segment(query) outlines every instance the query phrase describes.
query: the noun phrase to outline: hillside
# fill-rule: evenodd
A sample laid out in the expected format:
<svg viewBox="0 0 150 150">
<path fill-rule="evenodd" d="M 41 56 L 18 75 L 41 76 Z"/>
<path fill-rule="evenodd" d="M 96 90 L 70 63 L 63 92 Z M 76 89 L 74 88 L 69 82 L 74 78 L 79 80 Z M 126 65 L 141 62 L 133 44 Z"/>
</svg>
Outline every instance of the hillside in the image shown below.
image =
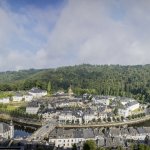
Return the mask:
<svg viewBox="0 0 150 150">
<path fill-rule="evenodd" d="M 55 69 L 47 69 L 35 70 L 37 69 L 24 70 L 16 72 L 6 72 L 0 73 L 0 91 L 19 90 L 26 90 L 32 88 L 33 86 L 37 86 L 45 90 L 49 81 L 50 81 L 52 86 L 52 90 L 55 91 L 61 89 L 67 90 L 71 84 L 73 89 L 76 94 L 81 94 L 87 92 L 95 94 L 112 95 L 117 95 L 124 96 L 133 97 L 137 99 L 149 101 L 150 97 L 150 65 L 143 65 L 145 66 L 139 65 L 135 66 L 105 65 L 91 65 L 85 64 L 83 65 L 63 67 Z"/>
</svg>

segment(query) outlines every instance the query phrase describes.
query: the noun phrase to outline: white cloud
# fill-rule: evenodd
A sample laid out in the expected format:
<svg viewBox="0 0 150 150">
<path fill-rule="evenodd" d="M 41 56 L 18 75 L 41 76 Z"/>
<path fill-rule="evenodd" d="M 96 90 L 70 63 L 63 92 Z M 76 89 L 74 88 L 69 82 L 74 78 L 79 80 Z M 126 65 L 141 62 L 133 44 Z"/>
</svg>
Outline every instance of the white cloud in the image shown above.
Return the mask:
<svg viewBox="0 0 150 150">
<path fill-rule="evenodd" d="M 84 0 L 83 1 L 77 0 L 75 1 L 68 1 L 61 10 L 55 9 L 51 6 L 46 9 L 42 9 L 29 6 L 23 9 L 19 12 L 14 12 L 4 3 L 0 8 L 0 17 L 1 21 L 0 26 L 0 50 L 1 54 L 0 59 L 0 66 L 1 70 L 24 68 L 36 68 L 53 67 L 65 65 L 69 65 L 82 63 L 105 64 L 141 64 L 150 63 L 149 57 L 150 51 L 149 52 L 150 44 L 149 42 L 150 34 L 149 26 L 150 22 L 149 9 L 150 3 L 148 0 L 138 1 L 122 1 L 118 3 L 118 1 Z"/>
</svg>

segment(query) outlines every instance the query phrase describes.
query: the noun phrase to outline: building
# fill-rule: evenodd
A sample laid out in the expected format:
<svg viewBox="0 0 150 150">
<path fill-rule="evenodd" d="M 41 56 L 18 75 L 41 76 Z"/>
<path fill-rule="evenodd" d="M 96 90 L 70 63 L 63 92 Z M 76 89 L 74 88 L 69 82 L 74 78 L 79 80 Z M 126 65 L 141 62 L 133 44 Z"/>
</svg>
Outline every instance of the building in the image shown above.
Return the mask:
<svg viewBox="0 0 150 150">
<path fill-rule="evenodd" d="M 14 127 L 11 121 L 10 125 L 2 122 L 0 124 L 0 137 L 3 138 L 10 139 L 8 138 L 13 138 L 14 136 Z"/>
<path fill-rule="evenodd" d="M 134 100 L 135 101 L 132 101 L 128 103 L 126 103 L 123 107 L 123 108 L 118 109 L 118 113 L 120 116 L 129 117 L 127 116 L 131 115 L 132 111 L 133 111 L 139 108 L 140 106 L 138 102 Z"/>
<path fill-rule="evenodd" d="M 36 103 L 38 102 L 33 101 L 31 104 L 30 102 L 26 108 L 26 113 L 31 114 L 37 114 L 40 108 L 40 104 Z"/>
<path fill-rule="evenodd" d="M 0 99 L 0 103 L 6 104 L 10 102 L 10 98 L 8 97 L 4 98 L 2 98 Z"/>
<path fill-rule="evenodd" d="M 27 101 L 28 102 L 33 100 L 33 96 L 30 94 L 25 94 L 27 95 L 23 95 L 24 102 L 25 101 Z"/>
<path fill-rule="evenodd" d="M 130 109 L 121 108 L 123 109 L 118 109 L 118 113 L 120 116 L 127 117 L 131 114 L 129 110 Z"/>
<path fill-rule="evenodd" d="M 12 98 L 13 101 L 18 102 L 22 101 L 23 99 L 23 95 L 20 93 L 16 93 Z"/>
<path fill-rule="evenodd" d="M 80 115 L 70 112 L 63 112 L 65 113 L 61 113 L 58 118 L 59 123 L 77 123 L 82 124 L 82 117 Z"/>
<path fill-rule="evenodd" d="M 93 97 L 92 100 L 94 104 L 102 104 L 108 106 L 110 104 L 110 100 L 109 97 L 103 97 L 95 96 L 97 97 Z"/>
<path fill-rule="evenodd" d="M 71 148 L 73 144 L 75 144 L 86 141 L 87 140 L 91 140 L 89 139 L 95 140 L 95 136 L 93 130 L 91 129 L 71 129 L 65 130 L 61 129 L 57 128 L 59 129 L 54 129 L 51 133 L 49 137 L 49 141 L 50 143 L 54 143 L 56 147 Z"/>
<path fill-rule="evenodd" d="M 97 116 L 94 115 L 94 113 L 85 112 L 83 116 L 83 119 L 85 124 L 88 123 L 94 119 L 97 120 L 98 119 Z"/>
<path fill-rule="evenodd" d="M 47 95 L 47 91 L 46 90 L 42 90 L 38 88 L 33 88 L 27 93 L 31 94 L 34 98 L 39 98 Z"/>
<path fill-rule="evenodd" d="M 124 106 L 128 109 L 130 110 L 128 111 L 133 111 L 139 108 L 140 106 L 138 102 L 136 101 L 132 101 L 128 103 Z"/>
</svg>

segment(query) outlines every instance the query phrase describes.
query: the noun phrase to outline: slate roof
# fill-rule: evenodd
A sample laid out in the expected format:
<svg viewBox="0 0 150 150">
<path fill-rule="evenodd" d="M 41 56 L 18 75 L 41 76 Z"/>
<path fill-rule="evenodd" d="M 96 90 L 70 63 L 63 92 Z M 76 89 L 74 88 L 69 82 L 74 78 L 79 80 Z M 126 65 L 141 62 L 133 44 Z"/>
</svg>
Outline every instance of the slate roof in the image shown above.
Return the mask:
<svg viewBox="0 0 150 150">
<path fill-rule="evenodd" d="M 0 133 L 4 133 L 10 130 L 10 128 L 8 124 L 4 123 L 0 123 Z"/>
</svg>

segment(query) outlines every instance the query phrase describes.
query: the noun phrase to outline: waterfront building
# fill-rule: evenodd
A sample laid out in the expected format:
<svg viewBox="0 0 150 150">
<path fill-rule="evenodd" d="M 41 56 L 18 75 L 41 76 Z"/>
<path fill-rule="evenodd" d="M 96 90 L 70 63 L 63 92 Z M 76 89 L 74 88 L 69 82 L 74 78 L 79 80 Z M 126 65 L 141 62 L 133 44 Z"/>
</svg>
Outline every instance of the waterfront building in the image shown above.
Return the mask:
<svg viewBox="0 0 150 150">
<path fill-rule="evenodd" d="M 0 137 L 3 138 L 7 139 L 15 137 L 14 136 L 14 127 L 12 123 L 12 120 L 10 124 L 11 125 L 1 122 L 0 123 Z"/>
<path fill-rule="evenodd" d="M 26 108 L 26 113 L 31 114 L 37 114 L 40 108 L 40 104 L 39 104 L 35 101 L 34 100 L 31 104 L 30 102 Z"/>
</svg>

